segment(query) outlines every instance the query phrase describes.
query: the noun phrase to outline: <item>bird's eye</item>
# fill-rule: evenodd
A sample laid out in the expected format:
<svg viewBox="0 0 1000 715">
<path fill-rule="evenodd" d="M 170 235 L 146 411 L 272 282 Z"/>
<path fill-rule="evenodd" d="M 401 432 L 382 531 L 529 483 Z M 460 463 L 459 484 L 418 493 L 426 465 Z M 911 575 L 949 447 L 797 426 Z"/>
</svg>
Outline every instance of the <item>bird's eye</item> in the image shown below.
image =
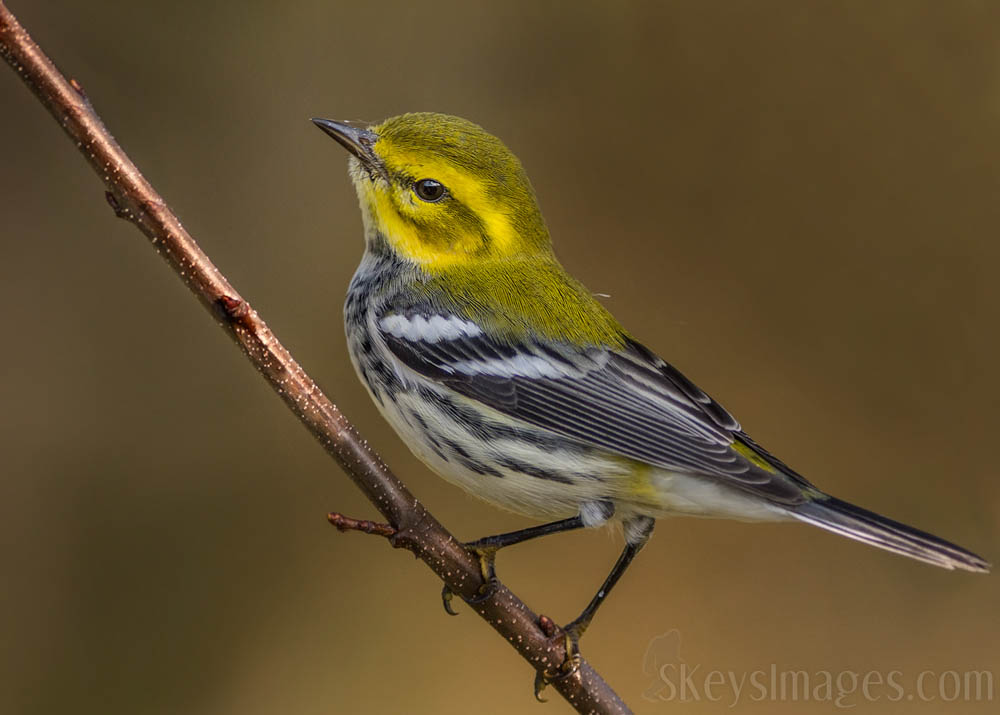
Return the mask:
<svg viewBox="0 0 1000 715">
<path fill-rule="evenodd" d="M 418 197 L 424 201 L 429 202 L 435 202 L 439 201 L 445 196 L 446 190 L 442 183 L 432 179 L 424 179 L 417 181 L 414 185 L 414 189 Z"/>
</svg>

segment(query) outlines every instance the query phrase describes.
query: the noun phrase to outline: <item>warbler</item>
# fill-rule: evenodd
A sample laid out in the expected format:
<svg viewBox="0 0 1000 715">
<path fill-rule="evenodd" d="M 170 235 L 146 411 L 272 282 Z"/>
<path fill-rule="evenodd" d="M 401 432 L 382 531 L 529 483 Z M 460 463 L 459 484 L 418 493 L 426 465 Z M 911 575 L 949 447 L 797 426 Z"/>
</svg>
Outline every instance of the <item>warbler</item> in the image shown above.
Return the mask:
<svg viewBox="0 0 1000 715">
<path fill-rule="evenodd" d="M 348 290 L 344 313 L 350 359 L 382 414 L 419 459 L 444 478 L 493 504 L 549 523 L 472 542 L 490 576 L 495 550 L 537 536 L 614 522 L 624 527 L 625 548 L 600 591 L 566 630 L 575 645 L 605 597 L 651 535 L 655 518 L 679 514 L 767 521 L 796 520 L 943 568 L 987 572 L 991 566 L 981 557 L 947 541 L 827 495 L 751 439 L 727 410 L 627 332 L 582 284 L 567 274 L 556 258 L 532 186 L 518 159 L 500 140 L 467 120 L 435 113 L 411 113 L 366 128 L 324 119 L 311 120 L 349 151 L 349 174 L 359 195 L 366 249 Z"/>
</svg>

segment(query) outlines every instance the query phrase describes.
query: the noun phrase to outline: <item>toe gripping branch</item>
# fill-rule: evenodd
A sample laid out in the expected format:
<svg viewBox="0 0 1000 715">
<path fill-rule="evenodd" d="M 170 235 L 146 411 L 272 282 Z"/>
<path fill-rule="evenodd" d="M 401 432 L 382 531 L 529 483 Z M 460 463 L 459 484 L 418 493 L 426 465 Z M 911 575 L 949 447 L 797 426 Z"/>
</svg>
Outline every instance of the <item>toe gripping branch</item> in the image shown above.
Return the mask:
<svg viewBox="0 0 1000 715">
<path fill-rule="evenodd" d="M 490 598 L 495 591 L 498 583 L 495 573 L 495 559 L 498 548 L 494 546 L 478 547 L 478 541 L 462 545 L 476 556 L 479 562 L 483 582 L 476 595 L 470 598 L 463 598 L 467 604 L 474 606 Z M 443 607 L 447 614 L 456 617 L 459 613 L 452 608 L 452 600 L 456 594 L 449 585 L 444 584 L 441 594 Z"/>
<path fill-rule="evenodd" d="M 537 670 L 534 682 L 534 697 L 540 702 L 548 702 L 542 695 L 546 687 L 558 681 L 576 674 L 579 670 L 582 659 L 579 649 L 579 639 L 582 632 L 573 632 L 571 625 L 561 629 L 550 617 L 543 615 L 539 615 L 539 626 L 545 635 L 554 643 L 562 636 L 564 643 L 565 656 L 562 662 L 554 667 Z"/>
</svg>

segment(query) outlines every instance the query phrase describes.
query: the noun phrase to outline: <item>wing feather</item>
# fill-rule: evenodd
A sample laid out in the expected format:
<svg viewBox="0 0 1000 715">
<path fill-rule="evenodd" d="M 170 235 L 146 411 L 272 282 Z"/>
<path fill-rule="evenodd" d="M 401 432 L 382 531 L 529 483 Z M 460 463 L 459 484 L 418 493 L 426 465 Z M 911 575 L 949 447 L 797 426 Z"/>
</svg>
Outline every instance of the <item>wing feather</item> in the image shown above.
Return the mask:
<svg viewBox="0 0 1000 715">
<path fill-rule="evenodd" d="M 621 350 L 594 347 L 584 350 L 559 344 L 530 342 L 514 344 L 493 338 L 480 330 L 449 330 L 447 335 L 407 328 L 405 320 L 421 320 L 416 327 L 447 324 L 423 311 L 385 314 L 378 322 L 385 345 L 399 361 L 419 374 L 503 414 L 588 445 L 669 470 L 719 478 L 738 487 L 785 504 L 803 501 L 802 489 L 809 484 L 763 450 L 742 433 L 739 423 L 720 405 L 676 370 L 638 343 L 631 341 Z M 446 314 L 441 316 L 452 327 L 459 318 Z M 745 457 L 746 450 L 760 459 Z M 732 448 L 737 441 L 742 450 Z"/>
</svg>

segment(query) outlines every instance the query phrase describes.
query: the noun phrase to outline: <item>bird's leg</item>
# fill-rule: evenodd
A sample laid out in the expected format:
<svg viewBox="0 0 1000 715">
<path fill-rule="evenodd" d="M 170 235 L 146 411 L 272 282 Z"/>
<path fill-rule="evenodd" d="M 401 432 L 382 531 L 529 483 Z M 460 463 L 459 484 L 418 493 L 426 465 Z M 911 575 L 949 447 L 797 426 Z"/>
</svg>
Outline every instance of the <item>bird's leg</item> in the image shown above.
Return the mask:
<svg viewBox="0 0 1000 715">
<path fill-rule="evenodd" d="M 478 555 L 482 565 L 484 578 L 494 577 L 494 565 L 496 552 L 500 549 L 543 536 L 582 528 L 585 523 L 580 515 L 550 523 L 486 537 L 464 544 L 465 547 Z"/>
<path fill-rule="evenodd" d="M 586 526 L 583 517 L 579 515 L 573 517 L 549 523 L 483 538 L 462 544 L 469 550 L 476 554 L 479 560 L 484 583 L 477 598 L 485 598 L 490 592 L 491 586 L 495 581 L 495 560 L 497 550 L 543 536 L 577 529 Z M 457 615 L 450 605 L 454 594 L 447 584 L 442 591 L 442 599 L 445 610 L 451 615 Z"/>
<path fill-rule="evenodd" d="M 546 685 L 553 681 L 571 674 L 576 671 L 580 664 L 579 640 L 592 621 L 598 609 L 619 580 L 635 557 L 648 541 L 653 531 L 654 520 L 648 517 L 638 517 L 625 522 L 626 546 L 600 588 L 578 617 L 562 628 L 565 640 L 566 658 L 558 668 L 538 673 L 535 684 L 535 694 L 538 699 Z"/>
</svg>

